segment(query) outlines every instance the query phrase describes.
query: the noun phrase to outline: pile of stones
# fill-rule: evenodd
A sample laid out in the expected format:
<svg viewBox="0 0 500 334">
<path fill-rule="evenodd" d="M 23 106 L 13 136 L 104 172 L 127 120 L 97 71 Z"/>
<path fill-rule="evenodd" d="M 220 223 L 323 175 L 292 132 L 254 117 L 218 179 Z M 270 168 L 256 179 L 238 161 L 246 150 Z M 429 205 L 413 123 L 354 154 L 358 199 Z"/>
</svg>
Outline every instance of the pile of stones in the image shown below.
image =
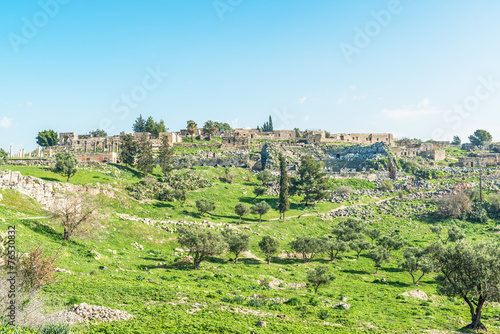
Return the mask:
<svg viewBox="0 0 500 334">
<path fill-rule="evenodd" d="M 130 320 L 134 316 L 124 311 L 123 311 L 101 306 L 89 305 L 85 303 L 76 304 L 67 311 L 75 314 L 80 317 L 82 321 L 90 322 L 91 321 L 98 321 L 105 322 L 113 321 Z"/>
</svg>

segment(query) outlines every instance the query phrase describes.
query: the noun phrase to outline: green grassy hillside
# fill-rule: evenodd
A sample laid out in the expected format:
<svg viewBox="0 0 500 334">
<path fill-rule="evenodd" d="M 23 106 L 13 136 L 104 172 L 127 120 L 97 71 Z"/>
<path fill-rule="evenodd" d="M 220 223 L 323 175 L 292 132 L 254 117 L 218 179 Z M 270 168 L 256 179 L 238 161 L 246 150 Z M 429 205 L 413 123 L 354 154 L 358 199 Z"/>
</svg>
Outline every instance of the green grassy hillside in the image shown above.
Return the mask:
<svg viewBox="0 0 500 334">
<path fill-rule="evenodd" d="M 353 251 L 349 252 L 332 264 L 324 253 L 305 265 L 300 259 L 274 258 L 271 265 L 267 265 L 257 243 L 265 235 L 272 235 L 280 240 L 282 250 L 290 250 L 289 242 L 298 236 L 305 235 L 323 237 L 332 234 L 332 227 L 343 219 L 328 217 L 325 213 L 342 205 L 349 206 L 353 203 L 325 203 L 306 207 L 295 197 L 286 222 L 275 220 L 280 215 L 273 209 L 259 225 L 257 216 L 247 216 L 241 225 L 236 225 L 238 219 L 234 213 L 236 203 L 253 204 L 252 186 L 258 182 L 252 172 L 236 168 L 237 178 L 230 184 L 216 179 L 221 169 L 195 168 L 213 180 L 213 187 L 192 191 L 183 207 L 178 202 L 138 201 L 129 196 L 126 188 L 140 180 L 140 174 L 121 166 L 107 166 L 78 171 L 71 184 L 110 184 L 117 195 L 113 199 L 101 194 L 97 197 L 103 206 L 102 216 L 97 227 L 90 235 L 63 243 L 61 227 L 36 201 L 10 190 L 0 190 L 3 199 L 0 203 L 0 230 L 5 231 L 8 225 L 16 224 L 18 246 L 21 252 L 40 242 L 49 250 L 62 253 L 57 265 L 75 274 L 57 273 L 58 282 L 44 289 L 48 313 L 61 310 L 76 302 L 106 306 L 133 313 L 136 317 L 129 321 L 72 326 L 74 333 L 251 333 L 417 333 L 432 329 L 446 332 L 463 327 L 469 320 L 468 311 L 461 300 L 439 295 L 433 275 L 424 276 L 419 287 L 412 286 L 410 275 L 397 267 L 403 251 L 393 252 L 390 262 L 383 265 L 377 276 L 372 261 L 364 252 L 358 261 Z M 231 260 L 231 253 L 201 263 L 200 270 L 194 271 L 177 242 L 177 235 L 138 221 L 122 219 L 116 213 L 162 220 L 201 221 L 205 219 L 215 223 L 235 224 L 237 228 L 249 232 L 251 237 L 251 250 L 235 265 Z M 438 239 L 429 231 L 429 225 L 437 223 L 430 218 L 397 217 L 374 210 L 370 225 L 387 232 L 397 230 L 410 245 L 421 245 Z M 319 265 L 328 265 L 337 277 L 331 285 L 320 287 L 318 295 L 305 284 L 307 271 Z M 471 239 L 498 238 L 493 232 L 499 221 L 489 221 L 483 225 L 462 221 L 458 222 Z M 7 167 L 5 168 L 51 181 L 63 182 L 63 178 L 41 167 Z M 500 332 L 499 308 L 495 303 L 484 309 L 483 320 L 491 333 Z M 204 217 L 199 217 L 194 202 L 202 197 L 216 201 L 216 209 Z M 424 301 L 401 296 L 405 292 L 416 289 L 424 291 L 431 299 Z M 374 188 L 371 182 L 334 182 L 333 187 L 347 185 L 356 188 Z M 331 307 L 339 302 L 343 296 L 351 306 L 348 310 Z M 361 196 L 358 203 L 376 202 L 381 199 Z M 273 282 L 272 288 L 258 283 L 263 279 Z M 264 197 L 257 200 L 265 199 L 274 207 L 276 198 Z M 257 321 L 266 321 L 267 327 L 257 327 Z M 281 302 L 292 299 L 290 304 Z M 158 168 L 155 176 L 161 176 Z M 96 260 L 96 252 L 102 256 Z"/>
</svg>

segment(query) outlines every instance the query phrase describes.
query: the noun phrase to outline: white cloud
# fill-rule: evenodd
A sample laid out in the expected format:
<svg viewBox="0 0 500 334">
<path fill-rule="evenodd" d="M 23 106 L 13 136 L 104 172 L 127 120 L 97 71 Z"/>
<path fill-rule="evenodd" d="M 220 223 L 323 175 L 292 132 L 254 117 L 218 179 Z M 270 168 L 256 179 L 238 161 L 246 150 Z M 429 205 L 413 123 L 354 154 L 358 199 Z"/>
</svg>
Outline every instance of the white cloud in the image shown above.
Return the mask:
<svg viewBox="0 0 500 334">
<path fill-rule="evenodd" d="M 305 96 L 299 99 L 299 103 L 302 104 L 306 101 L 307 97 Z"/>
<path fill-rule="evenodd" d="M 446 111 L 446 110 L 436 107 L 432 106 L 431 102 L 426 98 L 416 104 L 412 105 L 404 106 L 398 109 L 383 109 L 382 113 L 389 118 L 414 118 L 436 114 L 442 113 Z"/>
<path fill-rule="evenodd" d="M 13 118 L 8 118 L 4 116 L 4 117 L 0 119 L 0 127 L 3 128 L 10 128 L 12 126 L 12 122 Z"/>
<path fill-rule="evenodd" d="M 304 119 L 306 120 L 304 121 L 308 121 L 310 117 L 310 115 L 306 115 Z"/>
</svg>

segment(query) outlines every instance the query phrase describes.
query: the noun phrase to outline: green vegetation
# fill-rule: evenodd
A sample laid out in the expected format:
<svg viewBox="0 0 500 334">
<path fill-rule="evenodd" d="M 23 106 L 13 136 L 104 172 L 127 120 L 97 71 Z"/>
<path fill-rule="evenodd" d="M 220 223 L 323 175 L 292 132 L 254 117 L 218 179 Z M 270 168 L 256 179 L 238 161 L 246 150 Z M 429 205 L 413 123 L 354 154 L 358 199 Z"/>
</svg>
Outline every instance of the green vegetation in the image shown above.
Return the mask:
<svg viewBox="0 0 500 334">
<path fill-rule="evenodd" d="M 58 133 L 53 130 L 44 130 L 40 132 L 39 132 L 36 138 L 36 141 L 39 146 L 44 147 L 54 146 L 59 144 L 59 138 Z"/>
<path fill-rule="evenodd" d="M 67 178 L 66 182 L 69 182 L 71 177 L 77 173 L 78 169 L 78 162 L 74 153 L 75 152 L 61 152 L 56 155 L 56 163 L 53 171 Z"/>
<path fill-rule="evenodd" d="M 476 245 L 478 241 L 499 242 L 495 205 L 499 202 L 493 193 L 488 195 L 488 221 L 474 222 L 467 217 L 457 219 L 434 215 L 439 206 L 421 199 L 402 202 L 402 208 L 427 205 L 426 214 L 411 216 L 389 215 L 376 208 L 370 209 L 369 222 L 325 215 L 343 205 L 365 205 L 381 199 L 351 194 L 350 200 L 342 203 L 320 202 L 313 206 L 302 204 L 302 195 L 290 196 L 290 209 L 285 223 L 279 220 L 278 195 L 258 198 L 272 207 L 259 221 L 259 214 L 245 214 L 242 223 L 235 207 L 240 204 L 247 208 L 256 204 L 252 195 L 253 184 L 260 184 L 256 174 L 242 169 L 228 169 L 235 174 L 232 182 L 225 182 L 226 170 L 203 167 L 175 170 L 165 177 L 159 166 L 144 180 L 142 174 L 124 165 L 101 165 L 80 169 L 69 183 L 87 185 L 91 189 L 112 189 L 114 196 L 100 194 L 95 197 L 100 204 L 98 223 L 89 231 L 89 235 L 75 236 L 64 242 L 63 225 L 32 199 L 8 189 L 1 189 L 0 213 L 2 232 L 15 223 L 19 252 L 26 252 L 40 242 L 51 255 L 59 251 L 58 266 L 76 274 L 56 273 L 57 282 L 42 289 L 49 312 L 67 309 L 72 302 L 106 306 L 135 314 L 129 321 L 72 326 L 71 333 L 154 333 L 158 332 L 211 333 L 285 332 L 294 333 L 418 333 L 430 330 L 457 330 L 471 322 L 470 309 L 463 298 L 443 290 L 449 288 L 441 282 L 435 254 L 443 254 L 447 248 L 466 242 Z M 177 189 L 188 189 L 186 200 L 161 201 L 153 196 L 138 200 L 130 196 L 140 183 L 147 189 L 164 189 L 165 196 Z M 487 295 L 488 304 L 481 309 L 481 322 L 491 333 L 498 333 L 500 324 L 495 300 Z M 65 178 L 44 167 L 9 166 L 6 168 L 49 181 L 66 182 Z M 300 238 L 307 237 L 323 247 L 321 251 L 296 258 L 290 253 L 299 251 L 290 246 Z M 214 223 L 214 229 L 188 222 L 200 222 L 196 200 L 208 199 L 217 206 L 202 218 Z M 328 284 L 315 285 L 314 275 L 323 268 L 336 278 Z M 414 284 L 431 298 L 424 301 L 400 294 L 416 289 Z M 377 267 L 370 251 L 378 248 L 390 257 Z M 475 253 L 467 248 L 461 248 L 470 259 L 480 259 L 492 249 L 485 247 Z M 475 287 L 467 296 L 477 303 L 481 295 Z M 335 307 L 343 296 L 347 297 L 348 309 Z M 154 220 L 184 222 L 183 225 L 154 223 Z M 483 276 L 493 283 L 496 277 L 486 271 Z M 256 327 L 259 320 L 267 321 L 267 327 Z M 347 184 L 355 190 L 361 180 Z M 430 229 L 435 226 L 441 226 L 439 235 Z M 471 271 L 480 262 L 470 261 Z M 443 244 L 437 253 L 435 243 Z M 210 186 L 198 187 L 206 181 Z M 433 180 L 437 182 L 452 182 L 447 180 Z M 98 269 L 105 265 L 109 270 Z"/>
</svg>

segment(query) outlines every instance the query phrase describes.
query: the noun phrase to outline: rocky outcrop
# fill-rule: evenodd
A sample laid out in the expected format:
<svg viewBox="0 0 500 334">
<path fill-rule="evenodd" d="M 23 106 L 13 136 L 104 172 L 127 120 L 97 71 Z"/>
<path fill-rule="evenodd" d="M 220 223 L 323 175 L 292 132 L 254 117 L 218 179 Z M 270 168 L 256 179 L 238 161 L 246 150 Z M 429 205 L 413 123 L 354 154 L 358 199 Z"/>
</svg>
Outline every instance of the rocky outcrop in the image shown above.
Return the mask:
<svg viewBox="0 0 500 334">
<path fill-rule="evenodd" d="M 46 210 L 53 211 L 56 207 L 57 203 L 60 199 L 61 195 L 67 193 L 75 193 L 97 195 L 102 193 L 111 198 L 115 198 L 115 192 L 110 184 L 97 184 L 84 186 L 58 182 L 47 182 L 39 178 L 30 176 L 24 176 L 19 172 L 6 170 L 1 172 L 0 173 L 0 188 L 7 189 L 11 189 L 32 198 L 44 206 Z"/>
</svg>

